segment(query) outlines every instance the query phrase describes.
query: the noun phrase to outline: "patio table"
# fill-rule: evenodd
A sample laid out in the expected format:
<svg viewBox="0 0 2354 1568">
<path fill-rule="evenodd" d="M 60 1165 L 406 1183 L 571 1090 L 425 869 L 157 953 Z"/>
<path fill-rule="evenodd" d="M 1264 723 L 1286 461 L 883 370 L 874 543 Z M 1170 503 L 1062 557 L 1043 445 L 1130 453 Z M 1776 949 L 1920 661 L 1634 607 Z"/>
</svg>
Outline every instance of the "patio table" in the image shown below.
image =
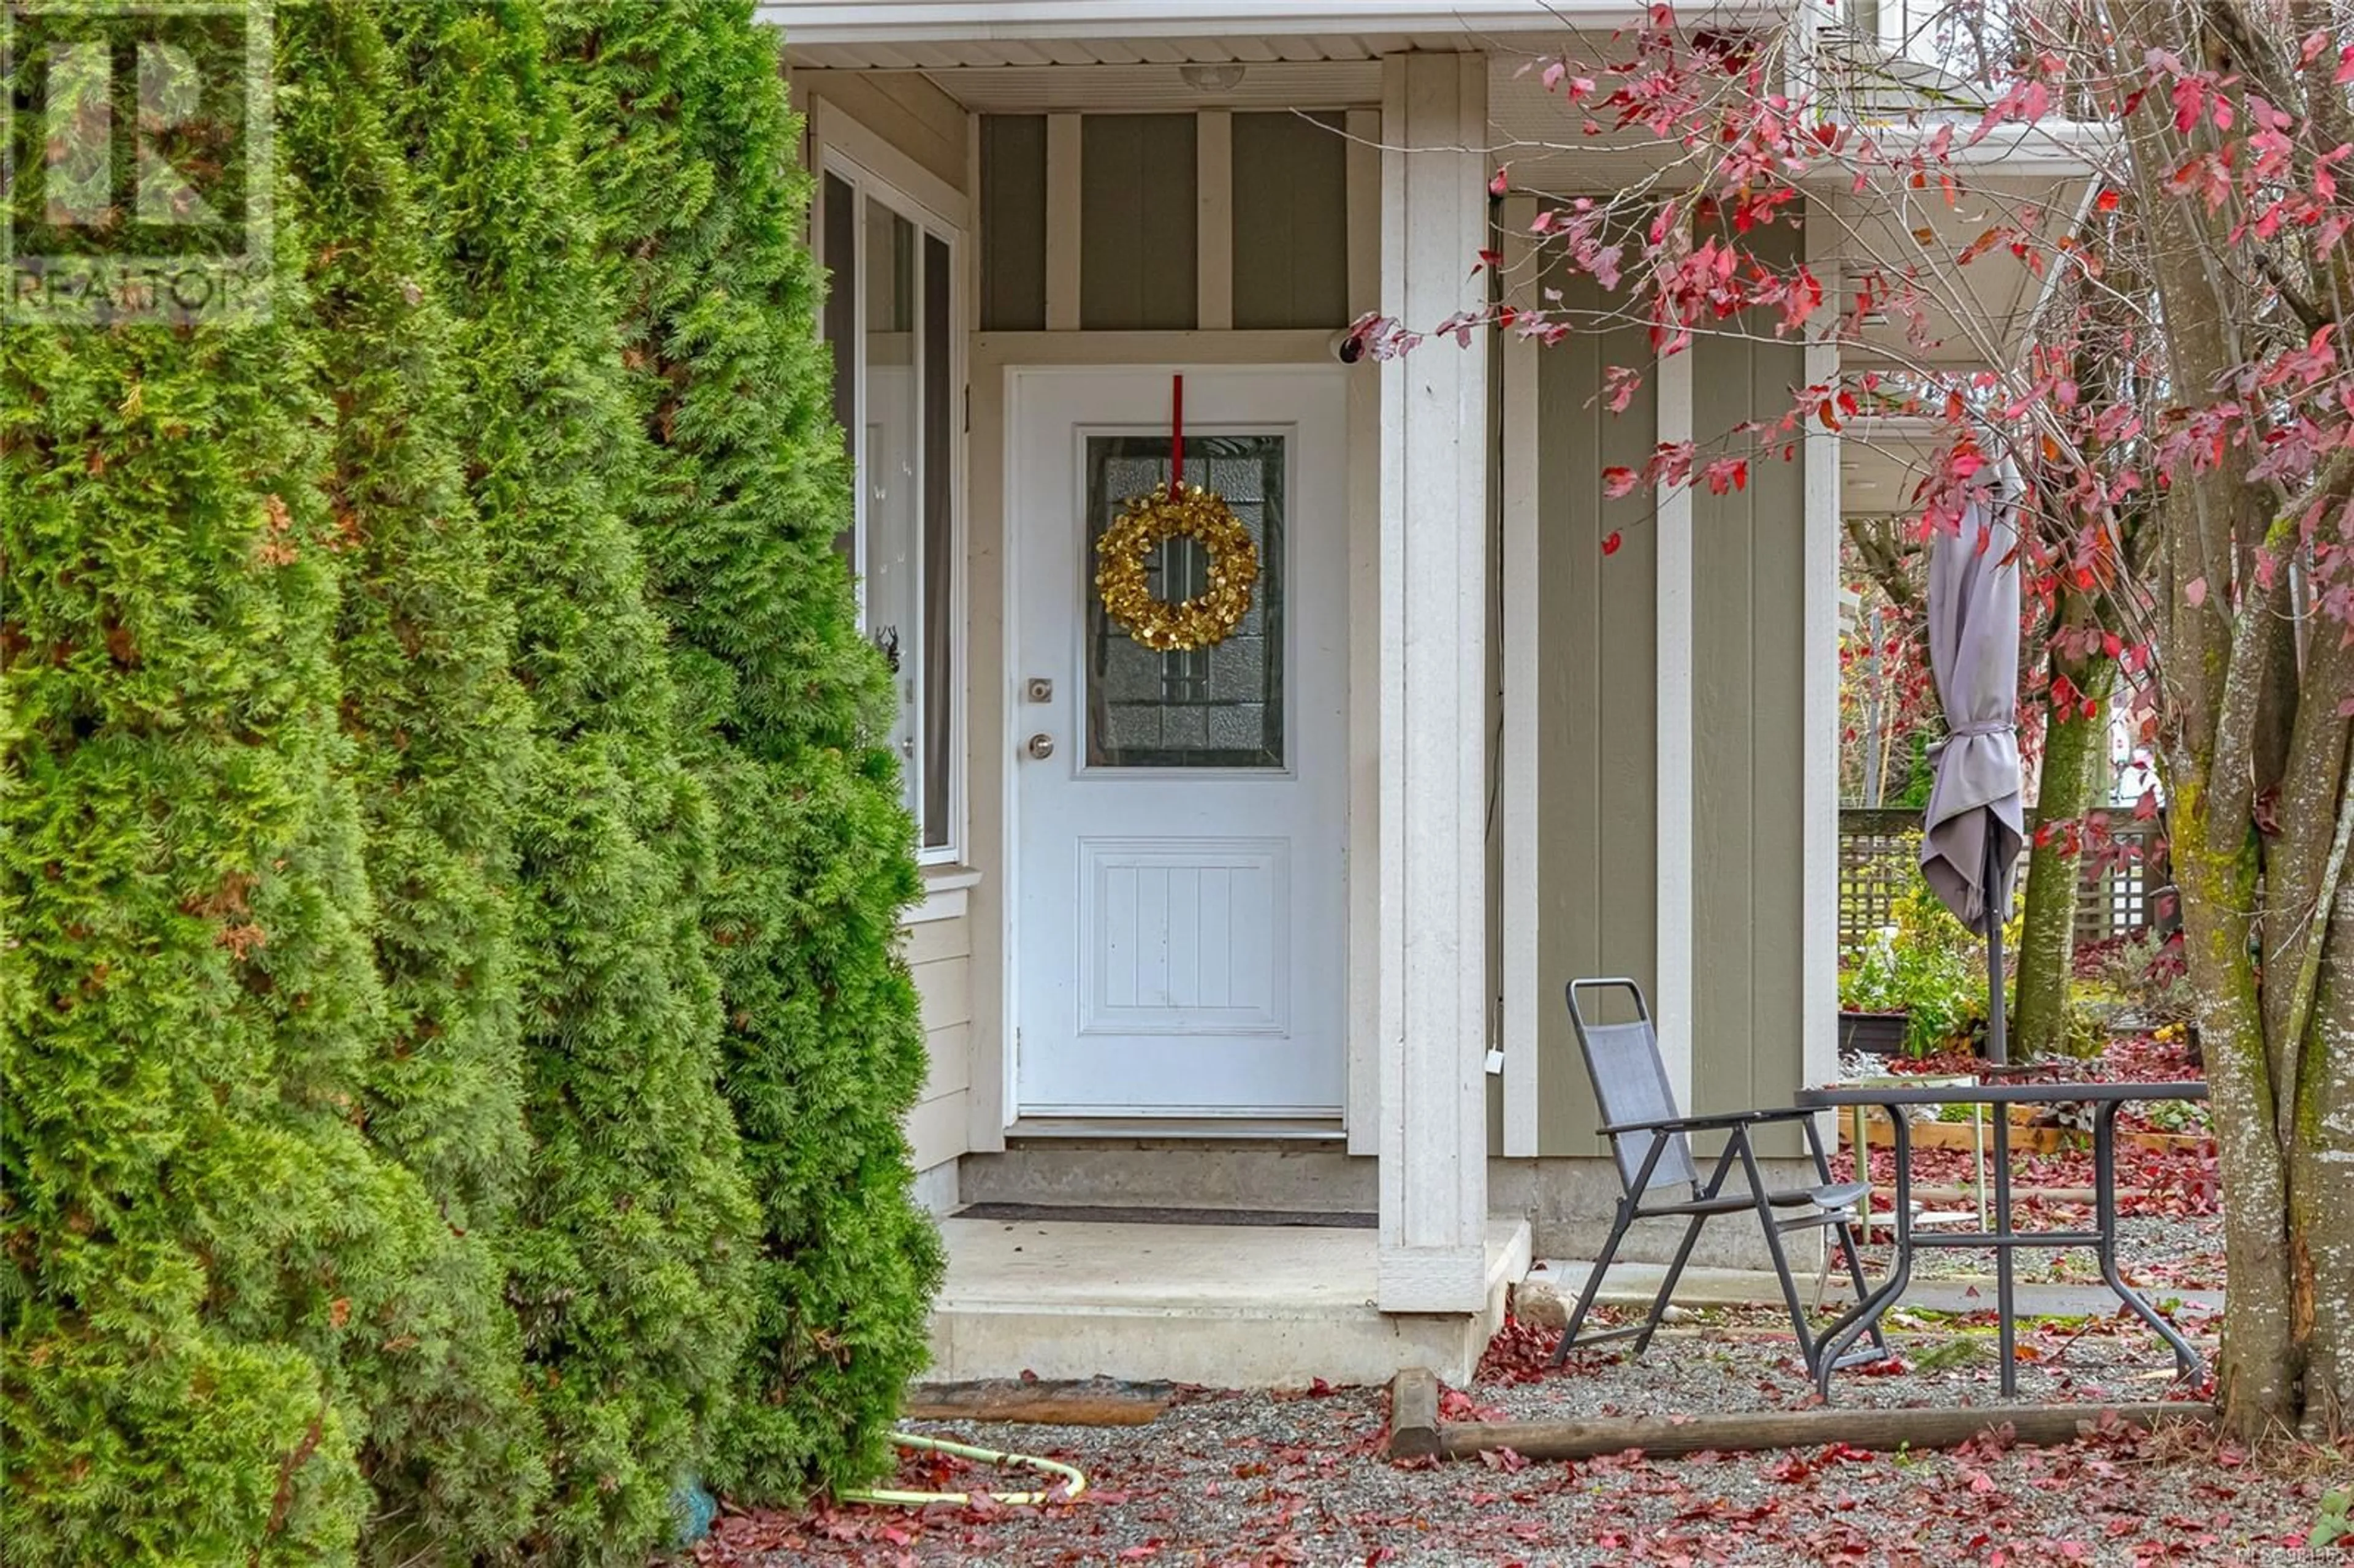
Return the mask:
<svg viewBox="0 0 2354 1568">
<path fill-rule="evenodd" d="M 1907 1288 L 1914 1247 L 1993 1248 L 1998 1255 L 1998 1305 L 2002 1393 L 2016 1395 L 2015 1318 L 2010 1253 L 2020 1248 L 2092 1247 L 2096 1255 L 2104 1280 L 2123 1304 L 2152 1327 L 2173 1350 L 2179 1377 L 2195 1379 L 2204 1369 L 2200 1357 L 2179 1332 L 2123 1278 L 2116 1263 L 2115 1120 L 2126 1104 L 2207 1098 L 2204 1082 L 2074 1083 L 2047 1081 L 2031 1083 L 1838 1086 L 1800 1090 L 1792 1103 L 1805 1109 L 1883 1108 L 1893 1128 L 1895 1182 L 1893 1264 L 1886 1282 L 1860 1299 L 1824 1336 L 1817 1367 L 1819 1388 L 1826 1401 L 1840 1357 Z M 2092 1230 L 2018 1231 L 2011 1226 L 2008 1107 L 2015 1104 L 2089 1104 L 2094 1107 L 2094 1224 Z M 1903 1107 L 1973 1105 L 1995 1107 L 1994 1227 L 1914 1235 L 1910 1197 L 1910 1122 Z M 1856 1157 L 1864 1180 L 1869 1178 L 1868 1150 L 1859 1147 Z"/>
</svg>

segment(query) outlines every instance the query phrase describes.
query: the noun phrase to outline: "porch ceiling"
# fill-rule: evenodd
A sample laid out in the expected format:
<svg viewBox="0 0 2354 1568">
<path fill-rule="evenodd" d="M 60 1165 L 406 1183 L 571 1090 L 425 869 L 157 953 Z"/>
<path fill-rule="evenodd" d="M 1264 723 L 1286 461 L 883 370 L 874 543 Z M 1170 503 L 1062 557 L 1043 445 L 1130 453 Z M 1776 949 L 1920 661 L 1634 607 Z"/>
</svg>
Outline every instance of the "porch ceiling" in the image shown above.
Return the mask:
<svg viewBox="0 0 2354 1568">
<path fill-rule="evenodd" d="M 1932 471 L 1935 453 L 1948 435 L 1941 422 L 1915 417 L 1877 416 L 1849 420 L 1840 436 L 1840 508 L 1843 515 L 1863 517 L 1905 513 L 1917 486 Z"/>
<path fill-rule="evenodd" d="M 810 30 L 786 23 L 789 58 L 797 65 L 824 69 L 909 69 L 958 74 L 1087 67 L 1173 67 L 1191 63 L 1261 65 L 1373 61 L 1385 52 L 1461 47 L 1455 37 L 1409 34 L 1215 35 L 1136 37 L 932 38 L 893 37 L 839 42 L 811 42 Z"/>
<path fill-rule="evenodd" d="M 968 110 L 983 113 L 1036 113 L 1105 110 L 1188 112 L 1208 109 L 1264 110 L 1348 108 L 1378 104 L 1382 91 L 1382 66 L 1376 58 L 1352 59 L 1252 62 L 1235 80 L 1202 86 L 1186 80 L 1177 64 L 971 65 L 929 69 L 916 72 Z M 790 50 L 795 81 L 814 86 L 832 69 L 818 63 L 831 50 Z"/>
<path fill-rule="evenodd" d="M 835 69 L 927 69 L 957 67 L 1363 59 L 1415 48 L 1456 49 L 1484 35 L 1578 25 L 1608 26 L 1643 15 L 1641 0 L 1488 0 L 1483 4 L 1433 4 L 1428 0 L 1181 0 L 1108 5 L 1096 0 L 762 0 L 760 19 L 782 26 L 802 64 Z"/>
<path fill-rule="evenodd" d="M 2092 185 L 2084 171 L 2032 173 L 2005 171 L 1969 176 L 1951 199 L 1934 187 L 1900 205 L 1864 206 L 1850 196 L 1819 195 L 1814 207 L 1837 228 L 1833 248 L 1840 261 L 1843 311 L 1852 307 L 1864 279 L 1877 271 L 1884 281 L 1912 267 L 1920 296 L 1913 309 L 1890 308 L 1882 321 L 1868 315 L 1860 338 L 1848 338 L 1842 350 L 1845 363 L 1959 369 L 2011 365 L 2024 349 L 2049 279 L 2013 253 L 2007 240 L 1988 238 L 2007 229 L 2033 229 L 2042 248 L 2074 228 Z"/>
</svg>

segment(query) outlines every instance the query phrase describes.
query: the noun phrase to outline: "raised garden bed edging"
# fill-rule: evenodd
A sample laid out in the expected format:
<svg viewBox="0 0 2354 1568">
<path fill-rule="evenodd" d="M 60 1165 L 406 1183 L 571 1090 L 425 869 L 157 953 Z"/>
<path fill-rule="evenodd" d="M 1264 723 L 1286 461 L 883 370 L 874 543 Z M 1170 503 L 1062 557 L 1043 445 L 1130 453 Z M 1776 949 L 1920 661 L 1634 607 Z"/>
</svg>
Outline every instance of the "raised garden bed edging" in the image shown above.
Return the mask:
<svg viewBox="0 0 2354 1568">
<path fill-rule="evenodd" d="M 2036 1110 L 2031 1107 L 2012 1107 L 2010 1143 L 2015 1152 L 2046 1154 L 2090 1145 L 2090 1133 L 2069 1128 L 2027 1126 Z M 1914 1121 L 1910 1139 L 1913 1148 L 1970 1150 L 1991 1142 L 1991 1121 L 1976 1132 L 1967 1122 Z M 2212 1135 L 2165 1133 L 2119 1129 L 2119 1147 L 2160 1152 L 2202 1154 L 2212 1150 Z M 1894 1136 L 1884 1112 L 1874 1109 L 1866 1112 L 1866 1143 L 1871 1148 L 1893 1148 Z M 1839 1119 L 1840 1147 L 1851 1147 L 1853 1139 L 1853 1118 L 1842 1114 Z"/>
</svg>

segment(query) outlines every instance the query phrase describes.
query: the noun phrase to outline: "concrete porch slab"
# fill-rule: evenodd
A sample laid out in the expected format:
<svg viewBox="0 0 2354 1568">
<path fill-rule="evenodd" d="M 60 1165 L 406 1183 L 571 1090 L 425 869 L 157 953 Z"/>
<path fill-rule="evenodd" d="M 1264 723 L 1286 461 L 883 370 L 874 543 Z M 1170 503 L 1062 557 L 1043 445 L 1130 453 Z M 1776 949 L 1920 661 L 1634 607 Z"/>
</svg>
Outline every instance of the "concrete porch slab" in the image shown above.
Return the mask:
<svg viewBox="0 0 2354 1568">
<path fill-rule="evenodd" d="M 1248 1388 L 1383 1383 L 1405 1366 L 1426 1366 L 1450 1383 L 1465 1382 L 1501 1319 L 1506 1286 L 1518 1283 L 1531 1262 L 1530 1228 L 1518 1217 L 1491 1220 L 1487 1243 L 1489 1300 L 1483 1314 L 1390 1316 L 1375 1308 L 1376 1236 L 1366 1229 L 991 1221 L 949 1218 L 939 1224 L 948 1254 L 947 1277 L 931 1316 L 931 1380 L 952 1381 L 1017 1377 L 1025 1371 L 1045 1379 L 1120 1378 Z"/>
</svg>

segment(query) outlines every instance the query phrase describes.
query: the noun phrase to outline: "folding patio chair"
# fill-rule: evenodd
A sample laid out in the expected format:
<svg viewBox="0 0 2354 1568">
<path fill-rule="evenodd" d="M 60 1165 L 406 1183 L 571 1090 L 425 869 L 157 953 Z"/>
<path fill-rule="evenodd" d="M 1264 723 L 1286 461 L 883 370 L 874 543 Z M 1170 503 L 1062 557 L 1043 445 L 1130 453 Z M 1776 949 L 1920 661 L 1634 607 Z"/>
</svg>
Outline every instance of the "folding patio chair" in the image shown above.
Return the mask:
<svg viewBox="0 0 2354 1568">
<path fill-rule="evenodd" d="M 1783 1234 L 1808 1228 L 1831 1228 L 1860 1300 L 1868 1293 L 1854 1234 L 1854 1204 L 1870 1192 L 1868 1181 L 1833 1183 L 1813 1113 L 1791 1107 L 1691 1117 L 1679 1116 L 1646 1001 L 1635 980 L 1615 978 L 1572 980 L 1565 989 L 1570 1017 L 1609 1138 L 1623 1190 L 1608 1240 L 1599 1252 L 1552 1361 L 1559 1366 L 1571 1350 L 1632 1335 L 1639 1357 L 1662 1319 L 1705 1221 L 1716 1215 L 1750 1212 L 1759 1219 L 1805 1361 L 1813 1373 L 1819 1340 L 1810 1328 L 1783 1244 Z M 1580 1330 L 1618 1246 L 1632 1224 L 1649 1218 L 1687 1218 L 1684 1237 L 1643 1323 L 1579 1338 Z M 1762 1179 L 1749 1130 L 1761 1124 L 1794 1121 L 1802 1125 L 1819 1182 L 1810 1186 L 1770 1189 Z M 1633 1022 L 1597 1024 L 1580 1007 L 1580 992 L 1621 989 L 1632 998 Z M 1690 1133 L 1724 1132 L 1725 1144 L 1705 1182 L 1693 1160 Z M 1885 1357 L 1885 1341 L 1875 1324 L 1870 1349 L 1860 1347 L 1841 1358 L 1842 1365 Z M 1725 1184 L 1737 1161 L 1747 1186 L 1728 1192 Z"/>
</svg>

